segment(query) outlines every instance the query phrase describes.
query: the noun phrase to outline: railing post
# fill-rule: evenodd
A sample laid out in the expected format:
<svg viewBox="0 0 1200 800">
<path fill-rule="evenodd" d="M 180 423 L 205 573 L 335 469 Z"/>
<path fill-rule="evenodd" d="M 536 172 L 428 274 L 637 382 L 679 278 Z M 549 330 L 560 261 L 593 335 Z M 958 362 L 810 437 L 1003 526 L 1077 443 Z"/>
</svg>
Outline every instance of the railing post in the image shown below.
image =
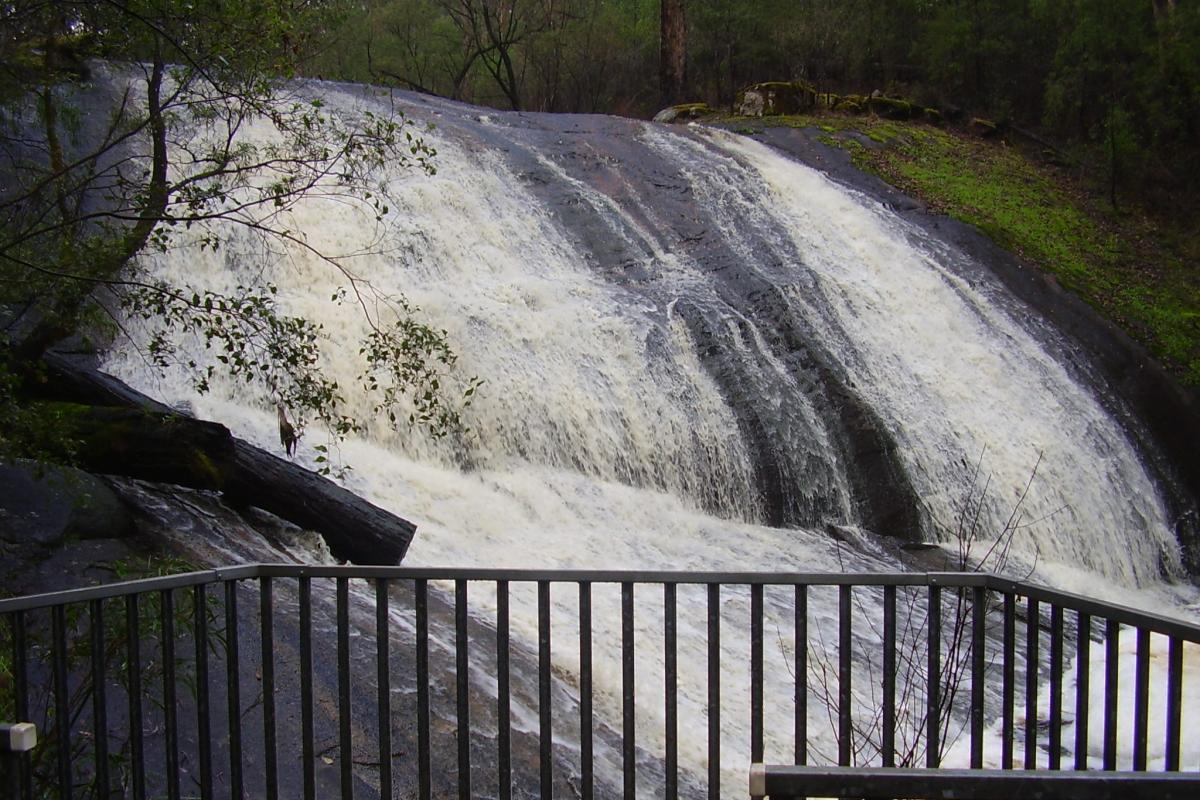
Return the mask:
<svg viewBox="0 0 1200 800">
<path fill-rule="evenodd" d="M 709 583 L 707 587 L 708 661 L 708 797 L 712 800 L 719 800 L 720 796 L 720 598 L 720 583 Z"/>
<path fill-rule="evenodd" d="M 6 797 L 20 797 L 21 777 L 20 761 L 25 754 L 33 750 L 37 743 L 37 730 L 35 725 L 27 722 L 0 723 L 0 761 L 3 765 L 3 771 L 8 785 L 4 786 Z"/>
</svg>

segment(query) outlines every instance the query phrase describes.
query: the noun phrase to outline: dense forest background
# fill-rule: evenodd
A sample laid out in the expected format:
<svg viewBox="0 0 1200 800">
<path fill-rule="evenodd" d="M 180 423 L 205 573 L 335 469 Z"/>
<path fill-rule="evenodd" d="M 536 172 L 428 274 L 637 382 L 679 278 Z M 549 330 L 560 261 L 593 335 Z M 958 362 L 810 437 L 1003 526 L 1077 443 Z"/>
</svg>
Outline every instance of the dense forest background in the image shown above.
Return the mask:
<svg viewBox="0 0 1200 800">
<path fill-rule="evenodd" d="M 1082 161 L 1101 167 L 1115 197 L 1118 186 L 1170 202 L 1161 191 L 1193 194 L 1190 184 L 1200 161 L 1200 6 L 1183 0 L 657 0 L 362 0 L 352 3 L 307 70 L 326 77 L 388 83 L 479 104 L 536 111 L 613 113 L 646 116 L 670 102 L 695 100 L 729 108 L 741 87 L 759 81 L 804 79 L 823 91 L 866 94 L 876 90 L 941 109 L 949 118 L 979 116 L 1033 130 L 1062 148 L 1083 148 Z M 670 86 L 668 26 L 683 27 L 681 89 Z"/>
</svg>

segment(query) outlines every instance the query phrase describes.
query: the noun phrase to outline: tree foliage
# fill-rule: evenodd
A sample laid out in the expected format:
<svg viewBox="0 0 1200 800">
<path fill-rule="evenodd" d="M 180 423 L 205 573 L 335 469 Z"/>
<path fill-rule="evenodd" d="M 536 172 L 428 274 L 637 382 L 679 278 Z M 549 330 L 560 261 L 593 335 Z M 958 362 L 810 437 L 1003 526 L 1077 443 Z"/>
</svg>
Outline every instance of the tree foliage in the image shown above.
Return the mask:
<svg viewBox="0 0 1200 800">
<path fill-rule="evenodd" d="M 1091 147 L 1115 197 L 1117 185 L 1136 179 L 1149 188 L 1186 173 L 1200 147 L 1200 6 L 1173 0 L 755 0 L 736 3 L 702 0 L 368 0 L 365 14 L 352 15 L 317 68 L 357 80 L 388 79 L 409 87 L 477 103 L 537 110 L 652 114 L 663 101 L 693 100 L 729 106 L 743 86 L 765 80 L 806 79 L 827 91 L 867 94 L 876 89 L 903 95 L 925 104 L 1043 129 L 1061 141 Z M 661 43 L 678 44 L 664 32 L 663 20 L 676 20 L 680 11 L 686 17 L 686 63 L 664 72 L 657 61 Z M 490 14 L 521 33 L 502 40 L 479 34 Z M 360 59 L 369 44 L 371 69 Z"/>
<path fill-rule="evenodd" d="M 316 250 L 290 223 L 289 211 L 306 198 L 325 196 L 356 204 L 384 224 L 390 209 L 380 175 L 384 166 L 433 171 L 433 152 L 399 110 L 384 114 L 332 108 L 288 79 L 333 22 L 329 4 L 263 0 L 223 3 L 182 0 L 126 0 L 101 3 L 28 1 L 0 4 L 0 84 L 0 145 L 6 179 L 0 191 L 0 272 L 13 371 L 33 362 L 48 345 L 105 317 L 117 322 L 129 314 L 151 324 L 147 353 L 158 366 L 178 364 L 190 370 L 202 391 L 218 369 L 256 386 L 268 400 L 343 435 L 360 423 L 342 414 L 343 389 L 322 372 L 320 325 L 281 311 L 272 285 L 240 286 L 226 294 L 148 279 L 142 268 L 143 256 L 184 245 L 217 249 L 233 229 L 258 237 L 267 249 L 307 251 L 336 271 L 345 288 L 332 301 L 352 299 L 369 324 L 370 336 L 361 346 L 363 385 L 381 391 L 380 409 L 393 416 L 400 405 L 440 435 L 459 427 L 462 398 L 452 396 L 446 375 L 456 359 L 443 333 L 423 324 L 403 297 L 378 297 L 341 256 Z M 212 357 L 178 356 L 175 345 L 181 334 L 195 336 Z M 108 81 L 90 81 L 95 58 L 105 59 Z M 116 98 L 97 102 L 105 87 L 116 87 Z"/>
</svg>

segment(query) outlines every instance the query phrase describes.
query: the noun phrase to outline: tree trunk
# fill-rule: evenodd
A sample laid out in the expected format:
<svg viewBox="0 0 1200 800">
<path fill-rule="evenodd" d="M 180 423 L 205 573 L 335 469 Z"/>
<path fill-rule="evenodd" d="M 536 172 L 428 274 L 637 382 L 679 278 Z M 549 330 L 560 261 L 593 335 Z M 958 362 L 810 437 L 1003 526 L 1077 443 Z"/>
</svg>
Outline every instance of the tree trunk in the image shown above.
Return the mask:
<svg viewBox="0 0 1200 800">
<path fill-rule="evenodd" d="M 686 89 L 686 24 L 684 6 L 684 0 L 661 0 L 660 63 L 660 82 L 662 106 L 674 105 L 684 101 Z"/>
</svg>

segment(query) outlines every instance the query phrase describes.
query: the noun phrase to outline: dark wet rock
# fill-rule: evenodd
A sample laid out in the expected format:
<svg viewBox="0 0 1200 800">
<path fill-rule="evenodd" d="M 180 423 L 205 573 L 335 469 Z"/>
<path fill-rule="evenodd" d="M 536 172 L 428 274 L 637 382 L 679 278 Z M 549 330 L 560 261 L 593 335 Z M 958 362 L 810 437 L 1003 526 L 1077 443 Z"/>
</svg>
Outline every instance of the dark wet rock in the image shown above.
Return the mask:
<svg viewBox="0 0 1200 800">
<path fill-rule="evenodd" d="M 106 483 L 92 475 L 77 469 L 24 461 L 0 466 L 0 539 L 13 544 L 57 545 L 69 539 L 120 538 L 129 534 L 132 529 L 128 510 Z"/>
<path fill-rule="evenodd" d="M 8 558 L 5 564 L 11 568 L 4 576 L 4 589 L 12 595 L 22 595 L 79 588 L 120 580 L 123 565 L 142 559 L 145 552 L 141 542 L 134 542 L 127 539 L 94 539 L 74 542 L 50 550 L 36 558 Z"/>
</svg>

